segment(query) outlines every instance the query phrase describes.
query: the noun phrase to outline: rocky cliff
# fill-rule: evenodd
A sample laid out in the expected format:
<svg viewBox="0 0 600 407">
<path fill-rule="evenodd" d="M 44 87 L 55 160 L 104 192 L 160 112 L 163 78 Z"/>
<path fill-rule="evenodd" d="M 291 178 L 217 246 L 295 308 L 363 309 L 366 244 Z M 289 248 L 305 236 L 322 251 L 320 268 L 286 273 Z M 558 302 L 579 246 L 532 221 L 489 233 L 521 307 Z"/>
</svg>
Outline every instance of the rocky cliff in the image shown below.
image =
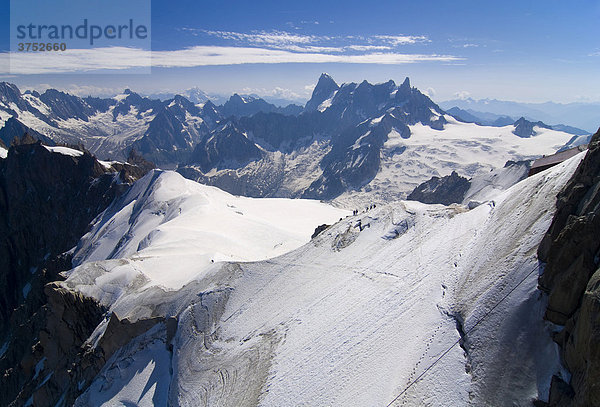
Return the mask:
<svg viewBox="0 0 600 407">
<path fill-rule="evenodd" d="M 0 160 L 0 389 L 0 405 L 24 405 L 29 401 L 37 406 L 55 405 L 61 396 L 67 397 L 78 388 L 73 380 L 81 380 L 86 364 L 81 363 L 84 354 L 83 343 L 102 319 L 105 311 L 96 302 L 60 288 L 50 282 L 60 279 L 60 272 L 71 268 L 71 256 L 63 253 L 72 248 L 86 231 L 90 222 L 147 170 L 138 160 L 138 165 L 100 162 L 87 152 L 65 147 L 48 148 L 36 140 L 29 143 L 13 143 L 6 159 Z M 87 375 L 96 374 L 97 363 L 87 362 L 92 368 Z"/>
<path fill-rule="evenodd" d="M 421 184 L 417 187 L 408 195 L 407 199 L 430 204 L 440 204 L 449 205 L 453 203 L 461 203 L 470 187 L 470 183 L 468 179 L 462 177 L 454 171 L 449 176 L 439 177 L 433 177 L 429 180 Z"/>
<path fill-rule="evenodd" d="M 560 347 L 562 362 L 570 374 L 570 382 L 555 376 L 552 381 L 549 404 L 553 406 L 600 406 L 600 267 L 600 170 L 600 130 L 592 137 L 587 154 L 570 181 L 558 195 L 556 215 L 538 250 L 538 258 L 545 263 L 545 269 L 539 280 L 539 288 L 548 294 L 548 302 L 545 318 L 560 327 L 554 338 Z"/>
</svg>

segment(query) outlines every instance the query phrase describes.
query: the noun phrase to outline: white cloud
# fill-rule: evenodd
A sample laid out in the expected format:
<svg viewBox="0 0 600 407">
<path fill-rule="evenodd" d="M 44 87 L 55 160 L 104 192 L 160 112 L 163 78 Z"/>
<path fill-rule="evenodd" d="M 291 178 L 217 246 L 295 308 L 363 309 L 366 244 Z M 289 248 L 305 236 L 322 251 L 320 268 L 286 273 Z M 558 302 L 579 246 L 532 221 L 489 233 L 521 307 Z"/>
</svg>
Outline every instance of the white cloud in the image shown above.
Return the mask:
<svg viewBox="0 0 600 407">
<path fill-rule="evenodd" d="M 276 87 L 272 89 L 262 88 L 253 88 L 247 87 L 242 89 L 242 92 L 246 94 L 255 94 L 261 97 L 269 97 L 281 99 L 294 100 L 300 100 L 304 101 L 309 94 L 311 93 L 307 93 L 304 88 L 300 93 L 291 89 L 279 87 Z"/>
<path fill-rule="evenodd" d="M 380 51 L 392 49 L 392 47 L 391 46 L 383 45 L 352 45 L 344 47 L 344 49 L 355 51 Z"/>
<path fill-rule="evenodd" d="M 464 100 L 469 98 L 470 96 L 470 92 L 466 91 L 459 91 L 454 94 L 454 97 L 457 99 Z"/>
<path fill-rule="evenodd" d="M 385 50 L 409 44 L 424 43 L 431 42 L 426 36 L 402 35 L 342 36 L 310 35 L 280 31 L 253 31 L 248 33 L 229 31 L 214 31 L 187 27 L 180 29 L 196 36 L 201 34 L 211 37 L 215 37 L 221 40 L 233 42 L 234 46 L 257 46 L 270 48 L 283 49 L 302 52 L 308 52 L 300 47 L 306 47 L 309 52 L 328 52 Z M 302 24 L 318 24 L 318 22 L 309 22 L 303 21 Z M 297 29 L 292 23 L 288 23 L 292 28 Z M 325 51 L 334 48 L 339 51 Z"/>
<path fill-rule="evenodd" d="M 304 89 L 306 93 L 311 94 L 316 86 L 316 83 L 311 83 L 313 84 L 308 84 L 304 86 Z"/>
<path fill-rule="evenodd" d="M 313 46 L 309 46 L 287 45 L 283 45 L 281 46 L 275 46 L 272 48 L 280 49 L 297 52 L 308 52 L 325 53 L 329 53 L 333 52 L 336 53 L 340 53 L 344 51 L 344 48 L 338 47 Z"/>
<path fill-rule="evenodd" d="M 129 88 L 130 86 L 125 86 L 117 88 L 113 87 L 105 87 L 89 85 L 84 85 L 70 84 L 66 86 L 58 85 L 53 85 L 45 83 L 40 83 L 40 84 L 20 86 L 21 90 L 34 90 L 42 93 L 48 89 L 55 89 L 74 95 L 84 97 L 92 95 L 95 96 L 112 96 L 121 93 L 125 88 Z"/>
<path fill-rule="evenodd" d="M 426 89 L 426 93 L 430 98 L 434 98 L 436 93 L 435 89 L 431 87 L 429 87 Z"/>
<path fill-rule="evenodd" d="M 224 65 L 254 64 L 303 63 L 338 63 L 391 65 L 424 62 L 449 62 L 463 59 L 452 55 L 389 53 L 378 52 L 355 55 L 347 55 L 309 52 L 301 53 L 263 48 L 241 47 L 198 46 L 172 51 L 149 51 L 124 47 L 113 47 L 89 49 L 71 49 L 63 52 L 49 53 L 14 53 L 10 54 L 11 74 L 41 74 L 104 70 L 121 70 L 154 67 L 190 67 Z M 0 59 L 7 59 L 10 53 L 3 53 Z"/>
<path fill-rule="evenodd" d="M 73 84 L 66 87 L 61 88 L 54 87 L 55 89 L 59 89 L 65 92 L 79 96 L 83 97 L 91 95 L 98 96 L 111 96 L 119 94 L 123 92 L 123 90 L 131 87 L 126 85 L 122 87 L 117 88 L 113 87 L 104 87 L 88 85 L 77 85 Z"/>
<path fill-rule="evenodd" d="M 600 56 L 600 51 L 595 51 L 597 52 L 593 52 L 589 54 L 588 55 L 588 56 L 593 57 Z"/>
<path fill-rule="evenodd" d="M 425 36 L 396 35 L 376 35 L 371 37 L 373 39 L 381 40 L 395 46 L 408 44 L 412 44 L 426 42 L 430 42 L 430 40 Z"/>
<path fill-rule="evenodd" d="M 320 39 L 326 39 L 329 37 L 320 37 L 309 35 L 305 35 L 290 33 L 283 31 L 276 31 L 268 32 L 264 31 L 249 33 L 243 33 L 227 31 L 203 31 L 205 34 L 227 40 L 231 40 L 245 42 L 250 44 L 265 45 L 303 44 L 307 44 L 315 42 Z"/>
</svg>

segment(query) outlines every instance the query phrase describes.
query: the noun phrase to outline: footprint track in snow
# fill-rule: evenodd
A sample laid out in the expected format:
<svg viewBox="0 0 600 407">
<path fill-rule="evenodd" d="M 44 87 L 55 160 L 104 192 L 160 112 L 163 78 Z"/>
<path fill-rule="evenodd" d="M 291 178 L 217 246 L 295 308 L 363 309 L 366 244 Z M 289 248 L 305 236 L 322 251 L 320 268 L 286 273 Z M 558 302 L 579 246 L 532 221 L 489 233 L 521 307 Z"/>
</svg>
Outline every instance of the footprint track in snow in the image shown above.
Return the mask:
<svg viewBox="0 0 600 407">
<path fill-rule="evenodd" d="M 417 371 L 419 367 L 428 354 L 435 338 L 443 326 L 443 321 L 440 321 L 436 327 L 433 332 L 425 342 L 426 344 L 424 352 L 421 355 L 411 371 L 406 386 L 410 385 L 413 381 L 417 375 Z M 407 393 L 404 393 L 401 401 L 401 405 L 406 405 L 407 399 L 406 401 Z"/>
</svg>

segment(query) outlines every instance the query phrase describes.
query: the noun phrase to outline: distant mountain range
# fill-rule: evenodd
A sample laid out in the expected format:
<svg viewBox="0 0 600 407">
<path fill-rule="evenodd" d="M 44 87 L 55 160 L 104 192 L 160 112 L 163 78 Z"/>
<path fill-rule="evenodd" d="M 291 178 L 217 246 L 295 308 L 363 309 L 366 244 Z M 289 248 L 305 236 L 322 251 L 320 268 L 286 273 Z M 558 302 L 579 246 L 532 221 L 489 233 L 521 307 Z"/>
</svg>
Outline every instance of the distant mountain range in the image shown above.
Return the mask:
<svg viewBox="0 0 600 407">
<path fill-rule="evenodd" d="M 523 117 L 529 120 L 540 121 L 550 124 L 565 123 L 568 130 L 572 126 L 576 126 L 570 132 L 583 132 L 589 135 L 597 130 L 600 124 L 600 103 L 573 103 L 563 104 L 550 102 L 540 103 L 526 103 L 488 99 L 477 100 L 470 98 L 439 102 L 440 107 L 448 110 L 455 107 L 464 111 L 475 117 L 483 123 L 488 124 L 501 116 L 514 118 Z"/>
<path fill-rule="evenodd" d="M 433 176 L 445 176 L 454 170 L 463 176 L 470 177 L 503 166 L 507 160 L 517 161 L 552 153 L 572 140 L 573 136 L 543 124 L 525 119 L 495 118 L 497 127 L 472 124 L 478 116 L 462 116 L 462 111 L 447 112 L 417 89 L 412 87 L 407 77 L 400 86 L 392 81 L 376 84 L 366 82 L 338 84 L 328 74 L 322 74 L 306 106 L 291 105 L 280 107 L 259 98 L 235 94 L 218 106 L 199 90 L 186 96 L 176 95 L 165 100 L 144 97 L 128 89 L 113 98 L 79 97 L 51 89 L 41 94 L 34 91 L 21 92 L 16 86 L 5 82 L 0 84 L 0 137 L 7 146 L 24 132 L 50 143 L 82 144 L 101 159 L 124 160 L 133 149 L 163 168 L 176 168 L 185 176 L 239 195 L 310 198 L 367 201 L 386 201 L 405 197 L 416 186 Z"/>
<path fill-rule="evenodd" d="M 472 109 L 463 110 L 455 106 L 445 110 L 456 118 L 464 122 L 471 123 L 475 123 L 487 126 L 501 127 L 513 124 L 516 120 L 514 118 L 504 115 L 499 115 L 487 112 L 479 112 Z M 550 126 L 538 120 L 539 124 L 543 126 L 575 135 L 592 135 L 585 130 L 562 124 L 552 125 Z M 526 117 L 520 116 L 524 119 Z"/>
</svg>

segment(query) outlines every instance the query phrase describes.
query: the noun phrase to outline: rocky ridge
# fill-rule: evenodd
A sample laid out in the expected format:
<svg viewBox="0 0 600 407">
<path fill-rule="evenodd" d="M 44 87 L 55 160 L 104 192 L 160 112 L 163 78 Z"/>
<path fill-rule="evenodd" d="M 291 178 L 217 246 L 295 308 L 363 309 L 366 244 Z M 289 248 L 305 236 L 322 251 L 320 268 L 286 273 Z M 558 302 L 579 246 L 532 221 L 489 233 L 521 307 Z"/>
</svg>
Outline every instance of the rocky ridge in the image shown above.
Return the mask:
<svg viewBox="0 0 600 407">
<path fill-rule="evenodd" d="M 571 377 L 554 377 L 551 384 L 549 406 L 565 406 L 600 405 L 600 356 L 598 344 L 600 340 L 600 245 L 598 238 L 600 234 L 600 130 L 591 139 L 588 152 L 570 181 L 558 195 L 556 215 L 538 250 L 538 257 L 545 265 L 543 273 L 539 279 L 539 288 L 549 296 L 545 318 L 559 327 L 553 336 L 560 349 L 562 361 Z"/>
<path fill-rule="evenodd" d="M 105 311 L 95 301 L 59 287 L 52 282 L 62 279 L 60 272 L 71 268 L 71 255 L 65 252 L 75 245 L 92 220 L 152 166 L 134 153 L 130 160 L 136 164 L 97 161 L 89 152 L 67 147 L 56 147 L 52 150 L 27 134 L 13 143 L 6 159 L 0 159 L 0 350 L 0 405 L 24 405 L 29 402 L 36 406 L 55 405 L 60 399 L 73 401 L 82 378 L 95 375 L 109 352 L 102 355 L 85 355 L 84 342 L 102 319 Z"/>
</svg>

